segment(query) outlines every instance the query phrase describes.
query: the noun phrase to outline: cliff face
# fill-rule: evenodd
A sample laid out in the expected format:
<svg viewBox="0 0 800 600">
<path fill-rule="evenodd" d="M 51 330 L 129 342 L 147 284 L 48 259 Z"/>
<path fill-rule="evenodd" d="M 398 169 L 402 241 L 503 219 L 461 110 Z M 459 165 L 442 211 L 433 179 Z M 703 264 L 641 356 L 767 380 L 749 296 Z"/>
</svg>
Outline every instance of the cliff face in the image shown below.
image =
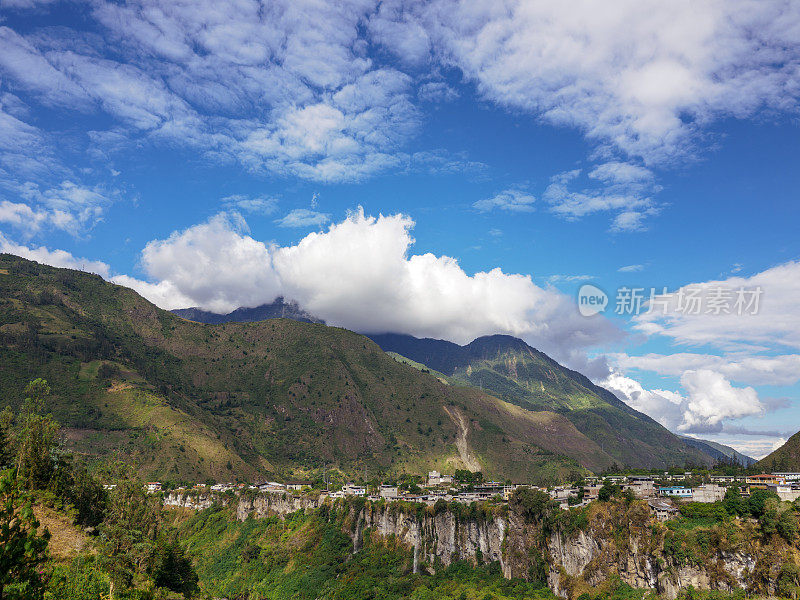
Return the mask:
<svg viewBox="0 0 800 600">
<path fill-rule="evenodd" d="M 285 493 L 263 493 L 253 497 L 240 497 L 236 512 L 237 518 L 242 522 L 250 516 L 257 518 L 263 518 L 269 516 L 283 516 L 301 510 L 305 511 L 319 508 L 322 502 L 318 499 L 292 495 Z"/>
<path fill-rule="evenodd" d="M 543 578 L 557 595 L 569 599 L 614 577 L 636 588 L 650 588 L 669 599 L 674 599 L 686 588 L 729 590 L 743 588 L 759 594 L 774 594 L 783 563 L 797 555 L 797 548 L 763 545 L 753 525 L 741 522 L 726 533 L 710 534 L 709 543 L 698 550 L 688 549 L 686 538 L 651 520 L 646 507 L 640 503 L 594 506 L 580 527 L 567 527 L 562 523 L 545 531 L 539 523 L 526 521 L 520 514 L 506 507 L 478 512 L 413 508 L 408 505 L 345 501 L 332 502 L 324 497 L 316 498 L 273 493 L 238 498 L 235 515 L 240 520 L 309 511 L 325 506 L 342 519 L 342 528 L 352 539 L 354 553 L 363 548 L 365 535 L 393 536 L 406 547 L 414 549 L 414 569 L 434 570 L 458 560 L 477 562 L 498 561 L 505 577 L 529 579 L 534 576 Z M 164 504 L 199 509 L 211 506 L 215 499 L 210 495 L 183 496 L 169 493 Z"/>
<path fill-rule="evenodd" d="M 577 589 L 583 585 L 596 586 L 615 574 L 624 582 L 636 588 L 649 588 L 669 599 L 675 599 L 680 591 L 691 586 L 698 589 L 714 589 L 728 591 L 738 588 L 748 588 L 752 586 L 757 560 L 755 556 L 740 552 L 719 552 L 707 562 L 691 564 L 680 563 L 665 554 L 659 546 L 653 544 L 649 534 L 629 537 L 621 548 L 613 538 L 596 538 L 593 534 L 580 531 L 570 537 L 557 533 L 550 535 L 547 545 L 549 556 L 548 585 L 556 594 L 565 598 L 574 597 Z M 774 585 L 768 585 L 764 591 L 774 593 Z"/>
<path fill-rule="evenodd" d="M 474 561 L 479 557 L 487 561 L 499 561 L 505 573 L 506 567 L 503 546 L 508 526 L 507 518 L 501 517 L 492 517 L 479 519 L 461 520 L 448 510 L 435 515 L 426 514 L 420 515 L 407 513 L 394 506 L 373 507 L 368 505 L 350 514 L 350 532 L 355 552 L 362 547 L 365 529 L 370 529 L 382 536 L 393 536 L 406 545 L 415 549 L 416 563 L 424 563 L 431 569 L 436 565 L 448 565 L 454 560 L 465 559 Z"/>
<path fill-rule="evenodd" d="M 652 589 L 670 600 L 676 598 L 681 590 L 688 588 L 730 590 L 738 588 L 757 589 L 764 593 L 774 593 L 779 566 L 777 558 L 768 556 L 756 544 L 750 543 L 736 551 L 710 548 L 707 555 L 689 560 L 678 558 L 663 550 L 667 528 L 651 522 L 646 512 L 638 515 L 644 522 L 628 521 L 623 529 L 598 516 L 590 520 L 587 527 L 568 533 L 561 531 L 545 534 L 539 525 L 526 522 L 512 510 L 501 516 L 462 518 L 447 510 L 436 515 L 404 512 L 395 506 L 366 506 L 350 512 L 346 527 L 353 540 L 355 552 L 361 547 L 365 530 L 369 529 L 381 536 L 394 536 L 402 543 L 413 548 L 420 564 L 430 570 L 458 559 L 477 561 L 498 561 L 506 578 L 530 578 L 532 573 L 544 574 L 550 588 L 562 598 L 574 598 L 587 588 L 597 586 L 615 576 L 633 587 Z"/>
</svg>

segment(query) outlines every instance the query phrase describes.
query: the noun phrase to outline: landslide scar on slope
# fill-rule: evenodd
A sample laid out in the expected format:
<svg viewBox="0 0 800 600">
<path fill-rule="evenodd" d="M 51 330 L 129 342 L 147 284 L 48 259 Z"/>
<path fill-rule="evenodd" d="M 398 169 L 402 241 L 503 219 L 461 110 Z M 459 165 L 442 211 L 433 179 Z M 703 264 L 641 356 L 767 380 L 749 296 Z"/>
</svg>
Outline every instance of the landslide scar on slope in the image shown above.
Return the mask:
<svg viewBox="0 0 800 600">
<path fill-rule="evenodd" d="M 467 437 L 469 430 L 469 422 L 462 412 L 458 408 L 450 406 L 444 406 L 443 408 L 458 429 L 455 443 L 462 461 L 469 470 L 473 472 L 480 471 L 481 467 L 477 460 L 470 454 L 467 441 Z"/>
</svg>

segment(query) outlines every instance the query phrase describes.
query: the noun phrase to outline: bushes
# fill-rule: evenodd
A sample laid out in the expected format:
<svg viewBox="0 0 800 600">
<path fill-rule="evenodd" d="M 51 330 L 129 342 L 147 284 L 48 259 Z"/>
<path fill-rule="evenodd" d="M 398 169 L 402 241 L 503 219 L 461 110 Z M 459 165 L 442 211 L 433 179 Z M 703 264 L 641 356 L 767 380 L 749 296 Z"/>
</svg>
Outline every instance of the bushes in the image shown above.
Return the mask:
<svg viewBox="0 0 800 600">
<path fill-rule="evenodd" d="M 45 600 L 106 600 L 109 588 L 109 582 L 106 576 L 97 566 L 93 560 L 78 558 L 70 566 L 58 565 L 53 568 L 44 596 Z"/>
<path fill-rule="evenodd" d="M 681 505 L 680 510 L 681 515 L 690 519 L 705 519 L 714 522 L 723 520 L 729 515 L 721 502 L 710 503 L 690 502 Z"/>
</svg>

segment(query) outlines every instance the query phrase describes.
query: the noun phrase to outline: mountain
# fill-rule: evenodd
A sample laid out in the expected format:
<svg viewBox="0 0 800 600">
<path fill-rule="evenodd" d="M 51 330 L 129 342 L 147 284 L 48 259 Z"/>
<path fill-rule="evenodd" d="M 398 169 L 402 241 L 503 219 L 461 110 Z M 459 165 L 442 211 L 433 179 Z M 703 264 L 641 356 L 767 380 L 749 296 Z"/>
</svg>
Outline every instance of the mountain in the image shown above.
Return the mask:
<svg viewBox="0 0 800 600">
<path fill-rule="evenodd" d="M 293 475 L 332 464 L 347 472 L 423 473 L 434 468 L 451 473 L 455 468 L 481 469 L 491 477 L 545 483 L 587 468 L 599 472 L 615 460 L 562 414 L 552 410 L 529 410 L 474 388 L 440 381 L 436 376 L 392 358 L 368 338 L 343 329 L 285 319 L 240 323 L 206 324 L 189 321 L 154 306 L 132 290 L 79 271 L 48 267 L 4 253 L 0 260 L 0 406 L 20 407 L 25 383 L 39 376 L 47 379 L 53 390 L 46 407 L 65 426 L 67 447 L 81 460 L 96 462 L 114 458 L 137 463 L 143 476 L 169 480 L 246 480 L 278 474 Z"/>
<path fill-rule="evenodd" d="M 594 442 L 617 464 L 639 467 L 657 467 L 690 463 L 710 464 L 716 461 L 702 450 L 689 446 L 650 417 L 631 408 L 607 390 L 594 384 L 584 376 L 563 366 L 518 338 L 502 335 L 481 337 L 464 346 L 441 340 L 417 338 L 400 334 L 382 334 L 368 336 L 386 351 L 395 353 L 447 375 L 452 383 L 473 386 L 526 410 L 554 412 L 566 418 L 583 434 Z"/>
<path fill-rule="evenodd" d="M 790 437 L 783 445 L 756 463 L 763 471 L 774 472 L 800 472 L 800 431 Z"/>
<path fill-rule="evenodd" d="M 308 323 L 324 323 L 324 321 L 305 311 L 295 301 L 286 302 L 283 297 L 278 297 L 271 303 L 250 308 L 241 307 L 227 314 L 223 314 L 206 311 L 196 307 L 172 310 L 173 313 L 185 319 L 206 324 L 218 324 L 232 322 L 255 322 L 278 318 L 285 318 Z"/>
<path fill-rule="evenodd" d="M 733 448 L 713 441 L 694 438 L 686 436 L 680 436 L 683 441 L 687 444 L 702 451 L 718 461 L 728 463 L 732 462 L 744 467 L 748 467 L 756 463 L 756 459 L 740 453 Z"/>
</svg>

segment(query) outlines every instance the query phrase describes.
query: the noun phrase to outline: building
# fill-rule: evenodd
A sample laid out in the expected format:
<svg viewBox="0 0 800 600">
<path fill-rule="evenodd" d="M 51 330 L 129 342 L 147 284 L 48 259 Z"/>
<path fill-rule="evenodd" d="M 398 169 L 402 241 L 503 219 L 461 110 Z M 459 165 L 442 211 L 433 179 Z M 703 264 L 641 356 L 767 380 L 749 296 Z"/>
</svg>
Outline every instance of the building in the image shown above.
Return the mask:
<svg viewBox="0 0 800 600">
<path fill-rule="evenodd" d="M 649 498 L 655 496 L 655 489 L 653 480 L 649 477 L 639 476 L 632 476 L 628 478 L 628 483 L 623 486 L 623 489 L 632 491 L 637 498 Z"/>
<path fill-rule="evenodd" d="M 735 476 L 731 475 L 711 475 L 710 478 L 711 482 L 716 483 L 734 483 L 736 480 Z"/>
<path fill-rule="evenodd" d="M 728 488 L 714 484 L 706 484 L 692 489 L 692 501 L 699 502 L 708 503 L 722 501 Z"/>
<path fill-rule="evenodd" d="M 211 491 L 219 493 L 234 489 L 234 484 L 230 483 L 223 483 L 219 484 L 215 484 L 210 487 Z"/>
<path fill-rule="evenodd" d="M 162 486 L 160 482 L 148 482 L 146 485 L 146 489 L 148 493 L 154 493 L 159 492 L 162 490 Z"/>
<path fill-rule="evenodd" d="M 433 487 L 443 485 L 451 485 L 453 481 L 452 476 L 448 475 L 443 475 L 437 471 L 433 470 L 428 473 L 427 485 Z"/>
<path fill-rule="evenodd" d="M 257 484 L 259 491 L 266 492 L 282 492 L 286 491 L 286 486 L 282 483 L 272 481 L 268 481 Z"/>
<path fill-rule="evenodd" d="M 343 494 L 349 496 L 360 496 L 362 497 L 366 495 L 366 488 L 362 486 L 358 486 L 351 483 L 347 483 L 342 489 Z"/>
<path fill-rule="evenodd" d="M 286 483 L 286 489 L 293 491 L 300 491 L 306 488 L 310 489 L 312 485 L 311 482 L 303 481 L 293 481 Z"/>
<path fill-rule="evenodd" d="M 763 486 L 772 485 L 779 485 L 787 483 L 785 479 L 782 475 L 774 474 L 760 474 L 758 475 L 750 475 L 745 478 L 745 483 L 749 485 Z"/>
<path fill-rule="evenodd" d="M 786 483 L 788 484 L 776 485 L 768 485 L 767 489 L 776 492 L 780 500 L 793 502 L 795 500 L 800 497 L 800 485 Z"/>
<path fill-rule="evenodd" d="M 381 498 L 390 499 L 395 499 L 399 498 L 399 491 L 397 486 L 395 485 L 382 484 L 380 487 L 380 491 L 379 493 Z"/>
<path fill-rule="evenodd" d="M 687 487 L 679 486 L 672 486 L 668 487 L 659 487 L 658 492 L 659 496 L 667 496 L 691 499 L 692 497 L 692 489 Z"/>
<path fill-rule="evenodd" d="M 771 474 L 774 476 L 783 478 L 785 482 L 796 481 L 800 481 L 800 473 L 784 472 L 780 472 Z"/>
<path fill-rule="evenodd" d="M 652 499 L 647 502 L 651 510 L 651 511 L 657 520 L 661 522 L 665 521 L 673 517 L 677 512 L 677 510 L 669 500 L 663 499 Z"/>
<path fill-rule="evenodd" d="M 602 486 L 600 485 L 589 485 L 584 487 L 584 500 L 589 501 L 593 501 L 598 499 L 599 491 Z"/>
</svg>

